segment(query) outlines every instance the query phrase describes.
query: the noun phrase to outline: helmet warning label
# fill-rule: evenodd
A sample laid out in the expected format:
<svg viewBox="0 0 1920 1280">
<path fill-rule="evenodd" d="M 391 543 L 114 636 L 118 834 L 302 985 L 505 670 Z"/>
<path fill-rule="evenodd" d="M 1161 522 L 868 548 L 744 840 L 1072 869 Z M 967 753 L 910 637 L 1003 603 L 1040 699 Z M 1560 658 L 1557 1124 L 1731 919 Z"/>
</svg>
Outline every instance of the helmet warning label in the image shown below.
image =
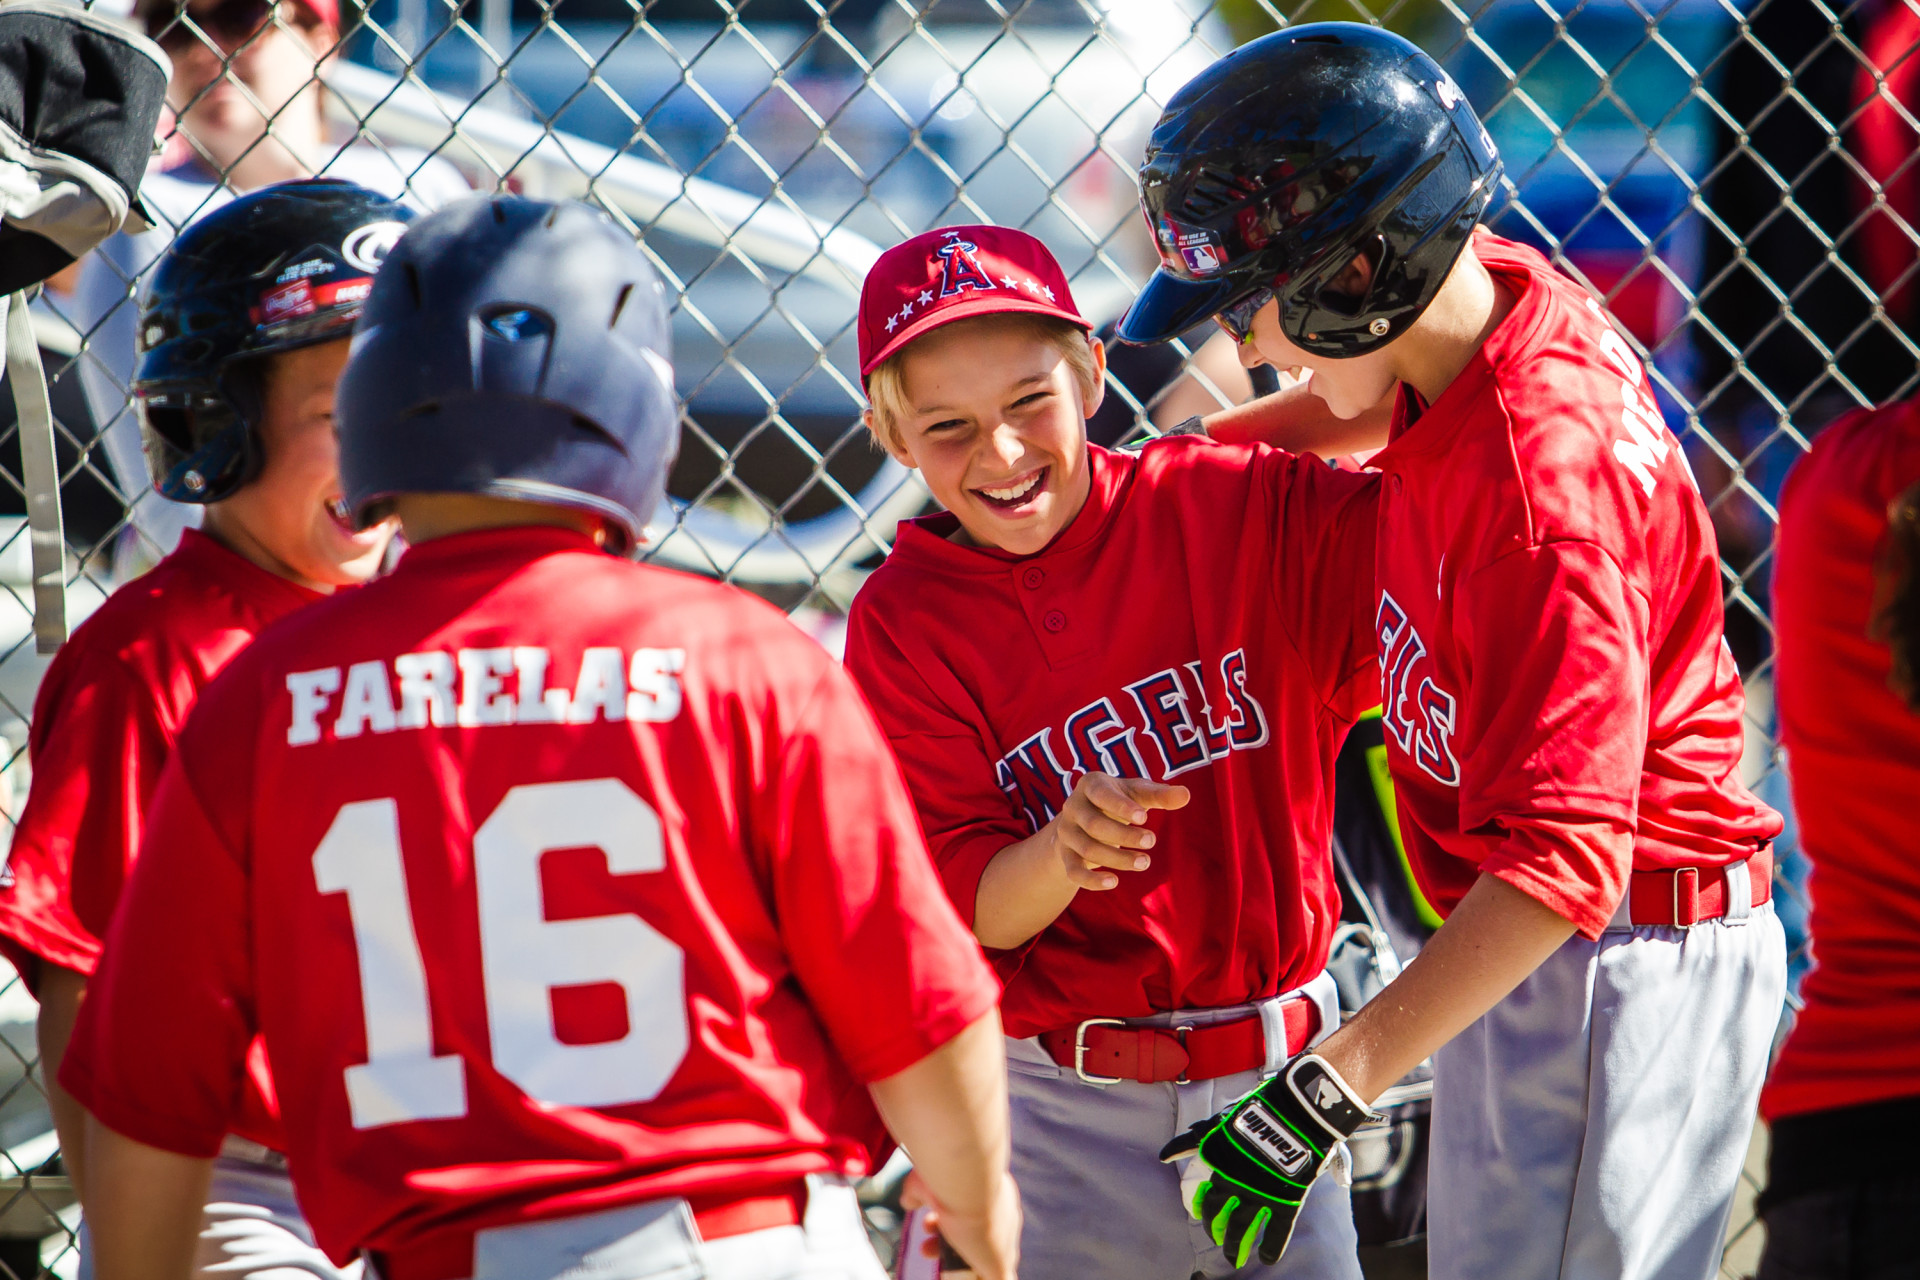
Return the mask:
<svg viewBox="0 0 1920 1280">
<path fill-rule="evenodd" d="M 1161 218 L 1158 237 L 1161 256 L 1169 267 L 1196 276 L 1207 276 L 1219 272 L 1225 265 L 1219 237 L 1212 231 L 1182 223 L 1170 218 Z"/>
</svg>

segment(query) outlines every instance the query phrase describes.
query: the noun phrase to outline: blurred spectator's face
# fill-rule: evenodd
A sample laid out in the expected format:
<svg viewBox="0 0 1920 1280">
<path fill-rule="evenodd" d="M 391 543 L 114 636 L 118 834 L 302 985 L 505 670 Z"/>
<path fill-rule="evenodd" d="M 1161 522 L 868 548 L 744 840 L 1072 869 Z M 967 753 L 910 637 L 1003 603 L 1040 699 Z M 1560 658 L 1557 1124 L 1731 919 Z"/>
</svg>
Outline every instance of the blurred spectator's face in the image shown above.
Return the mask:
<svg viewBox="0 0 1920 1280">
<path fill-rule="evenodd" d="M 230 165 L 255 147 L 271 121 L 280 132 L 294 125 L 309 129 L 319 116 L 316 66 L 339 41 L 336 28 L 293 0 L 193 0 L 182 19 L 173 20 L 170 6 L 149 17 L 149 28 L 172 58 L 173 72 L 168 98 L 183 130 L 222 166 Z"/>
<path fill-rule="evenodd" d="M 344 511 L 333 417 L 335 386 L 349 351 L 349 339 L 343 338 L 275 356 L 266 373 L 259 437 L 264 461 L 259 475 L 231 497 L 216 504 L 215 532 L 250 542 L 267 554 L 284 575 L 317 587 L 354 585 L 368 580 L 378 570 L 394 528 L 392 520 L 355 533 Z"/>
</svg>

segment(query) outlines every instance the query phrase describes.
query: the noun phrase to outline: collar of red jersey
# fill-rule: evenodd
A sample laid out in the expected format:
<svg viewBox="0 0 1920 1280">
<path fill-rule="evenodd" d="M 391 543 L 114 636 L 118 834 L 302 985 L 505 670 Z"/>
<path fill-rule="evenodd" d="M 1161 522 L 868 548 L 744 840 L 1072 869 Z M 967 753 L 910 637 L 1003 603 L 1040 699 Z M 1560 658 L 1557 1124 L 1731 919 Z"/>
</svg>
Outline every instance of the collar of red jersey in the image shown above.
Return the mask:
<svg viewBox="0 0 1920 1280">
<path fill-rule="evenodd" d="M 1535 271 L 1523 259 L 1488 262 L 1488 270 L 1517 294 L 1514 307 L 1433 405 L 1421 405 L 1418 395 L 1410 386 L 1401 386 L 1394 428 L 1389 444 L 1367 461 L 1370 469 L 1389 471 L 1402 459 L 1429 454 L 1450 445 L 1467 418 L 1466 410 L 1494 377 L 1494 368 L 1512 352 L 1529 342 L 1544 319 L 1551 291 L 1536 286 Z M 1419 417 L 1409 425 L 1401 426 L 1412 404 L 1420 407 Z"/>
</svg>

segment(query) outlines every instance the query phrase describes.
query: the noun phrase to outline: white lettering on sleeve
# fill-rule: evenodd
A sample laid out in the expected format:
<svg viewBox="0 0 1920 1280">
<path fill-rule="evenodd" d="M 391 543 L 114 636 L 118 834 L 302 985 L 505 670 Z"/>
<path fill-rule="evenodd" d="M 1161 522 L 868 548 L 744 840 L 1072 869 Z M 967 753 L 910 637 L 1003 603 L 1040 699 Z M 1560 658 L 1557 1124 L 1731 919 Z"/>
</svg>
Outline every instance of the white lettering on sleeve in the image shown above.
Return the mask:
<svg viewBox="0 0 1920 1280">
<path fill-rule="evenodd" d="M 589 647 L 583 652 L 578 680 L 572 699 L 570 719 L 573 724 L 591 723 L 601 712 L 608 721 L 623 721 L 626 715 L 627 693 L 621 651 L 615 647 Z"/>
<path fill-rule="evenodd" d="M 548 723 L 565 722 L 568 714 L 568 695 L 564 689 L 546 689 L 546 674 L 551 660 L 546 648 L 524 646 L 513 649 L 513 660 L 518 672 L 518 699 L 515 709 L 515 717 L 518 723 Z"/>
<path fill-rule="evenodd" d="M 428 725 L 447 726 L 457 722 L 454 695 L 454 662 L 451 654 L 441 651 L 428 651 L 398 656 L 393 664 L 400 679 L 401 706 L 398 718 L 399 728 L 422 728 Z"/>
<path fill-rule="evenodd" d="M 333 728 L 336 738 L 356 737 L 368 728 L 377 733 L 392 732 L 396 726 L 396 714 L 386 664 L 382 661 L 368 661 L 354 664 L 348 668 L 340 715 Z"/>
<path fill-rule="evenodd" d="M 462 649 L 458 651 L 458 663 L 461 674 L 461 693 L 458 714 L 458 724 L 467 727 L 514 723 L 514 706 L 512 698 L 504 689 L 504 677 L 514 673 L 514 652 L 510 647 L 480 649 Z"/>
<path fill-rule="evenodd" d="M 313 671 L 289 673 L 286 678 L 286 686 L 292 699 L 292 712 L 287 738 L 288 745 L 303 745 L 318 742 L 320 735 L 319 718 L 327 709 L 330 695 L 340 689 L 341 670 L 338 666 Z"/>
<path fill-rule="evenodd" d="M 682 704 L 682 688 L 678 676 L 685 666 L 685 649 L 642 649 L 635 651 L 629 667 L 630 690 L 626 703 L 627 719 L 644 722 L 670 722 L 679 714 Z"/>
</svg>

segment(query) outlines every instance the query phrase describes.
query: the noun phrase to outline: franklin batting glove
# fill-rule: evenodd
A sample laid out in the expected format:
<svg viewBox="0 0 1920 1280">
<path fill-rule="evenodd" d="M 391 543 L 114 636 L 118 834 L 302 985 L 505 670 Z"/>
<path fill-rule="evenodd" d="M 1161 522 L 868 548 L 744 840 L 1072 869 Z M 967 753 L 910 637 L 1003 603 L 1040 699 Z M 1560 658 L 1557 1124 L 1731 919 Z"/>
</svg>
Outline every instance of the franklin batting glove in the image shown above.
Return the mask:
<svg viewBox="0 0 1920 1280">
<path fill-rule="evenodd" d="M 1274 1265 L 1285 1250 L 1307 1191 L 1334 1155 L 1339 1144 L 1366 1123 L 1385 1118 L 1369 1109 L 1326 1061 L 1309 1052 L 1295 1057 L 1280 1074 L 1214 1117 L 1196 1124 L 1162 1148 L 1159 1158 L 1165 1163 L 1192 1156 L 1201 1161 L 1210 1175 L 1197 1189 L 1188 1209 L 1239 1268 L 1246 1266 L 1257 1249 L 1262 1264 Z"/>
</svg>

